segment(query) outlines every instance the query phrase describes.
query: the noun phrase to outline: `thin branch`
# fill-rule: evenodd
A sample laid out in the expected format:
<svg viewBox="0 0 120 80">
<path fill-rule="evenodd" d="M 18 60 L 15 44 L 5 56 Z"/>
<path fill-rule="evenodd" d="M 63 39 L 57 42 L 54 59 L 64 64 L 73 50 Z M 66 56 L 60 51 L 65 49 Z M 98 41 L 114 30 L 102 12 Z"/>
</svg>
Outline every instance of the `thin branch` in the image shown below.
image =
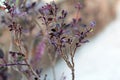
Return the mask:
<svg viewBox="0 0 120 80">
<path fill-rule="evenodd" d="M 33 74 L 34 75 L 36 76 L 38 80 L 40 80 L 40 79 L 39 75 L 35 72 L 31 66 L 27 61 L 25 58 L 26 65 L 27 64 L 29 65 L 27 65 Z"/>
<path fill-rule="evenodd" d="M 0 64 L 0 67 L 10 66 L 21 65 L 28 66 L 28 64 L 22 64 L 18 63 L 14 63 L 12 64 Z"/>
</svg>

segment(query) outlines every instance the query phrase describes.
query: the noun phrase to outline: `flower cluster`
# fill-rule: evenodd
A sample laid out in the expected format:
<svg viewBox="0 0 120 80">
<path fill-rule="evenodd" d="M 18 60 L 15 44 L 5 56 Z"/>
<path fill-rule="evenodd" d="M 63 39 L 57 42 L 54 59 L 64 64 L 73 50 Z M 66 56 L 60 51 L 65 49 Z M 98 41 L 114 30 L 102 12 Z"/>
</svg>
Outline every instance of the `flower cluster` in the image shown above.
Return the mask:
<svg viewBox="0 0 120 80">
<path fill-rule="evenodd" d="M 28 19 L 32 18 L 28 16 L 30 16 L 29 11 L 30 10 L 36 6 L 36 4 L 34 1 L 31 5 L 27 6 L 22 6 L 22 10 L 18 8 L 14 5 L 12 6 L 10 5 L 6 2 L 4 2 L 5 7 L 6 5 L 5 9 L 7 9 L 9 14 L 10 14 L 12 20 L 9 26 L 8 25 L 9 30 L 12 34 L 13 38 L 12 44 L 16 46 L 17 50 L 18 51 L 9 51 L 9 53 L 13 59 L 13 62 L 10 64 L 6 63 L 2 65 L 0 63 L 0 66 L 4 66 L 23 65 L 27 66 L 28 71 L 29 73 L 32 72 L 29 75 L 30 78 L 32 73 L 34 77 L 34 80 L 41 80 L 41 75 L 40 77 L 41 71 L 37 70 L 34 70 L 31 65 L 32 63 L 32 59 L 28 57 L 31 57 L 33 49 L 35 49 L 35 62 L 37 58 L 37 60 L 40 60 L 43 54 L 48 50 L 52 48 L 48 46 L 53 46 L 55 51 L 54 52 L 58 53 L 57 56 L 60 56 L 65 61 L 67 65 L 70 69 L 72 73 L 72 80 L 75 80 L 75 76 L 74 69 L 75 65 L 74 60 L 74 56 L 77 48 L 81 46 L 83 43 L 87 43 L 88 41 L 86 38 L 90 32 L 92 32 L 93 29 L 96 23 L 95 21 L 91 21 L 90 24 L 84 24 L 82 18 L 73 18 L 70 22 L 66 22 L 69 13 L 65 10 L 60 10 L 54 1 L 50 3 L 47 3 L 38 9 L 37 13 L 37 19 L 31 19 L 31 22 L 25 18 L 22 18 L 26 20 L 25 21 L 23 20 L 24 23 L 29 23 L 33 22 L 32 27 L 27 24 L 29 26 L 28 28 L 30 32 L 28 35 L 28 36 L 23 35 L 23 32 L 27 29 L 23 23 L 22 27 L 19 18 L 20 20 L 20 17 L 16 17 L 23 13 L 26 13 Z M 42 32 L 44 34 L 41 34 L 41 35 L 36 37 L 32 36 L 32 33 L 36 32 L 34 31 L 33 31 L 36 26 L 37 26 L 41 29 L 37 31 L 39 32 L 38 33 Z M 77 9 L 77 16 L 79 12 L 79 11 L 83 6 L 79 3 L 74 7 Z M 51 60 L 51 54 L 47 54 L 49 55 L 52 64 L 56 64 L 52 62 L 55 62 L 57 57 L 55 55 L 55 58 Z M 5 57 L 2 51 L 0 49 L 0 59 Z M 35 44 L 39 36 L 40 37 L 42 36 L 42 40 L 41 37 L 38 44 Z M 46 80 L 47 75 L 45 75 L 44 80 Z M 34 40 L 33 41 L 31 40 L 31 43 L 29 41 L 30 41 L 29 39 L 32 39 Z M 27 39 L 28 39 L 28 44 L 24 43 L 27 42 Z M 67 79 L 64 76 L 63 80 Z M 17 18 L 19 20 L 17 20 L 13 18 Z M 22 70 L 18 68 L 20 72 Z M 31 45 L 31 46 L 28 45 L 32 44 Z M 36 33 L 34 34 L 37 35 Z M 35 39 L 33 38 L 37 38 Z"/>
<path fill-rule="evenodd" d="M 7 11 L 8 9 L 8 14 L 9 12 L 12 17 L 15 15 L 15 6 L 13 5 L 14 6 L 10 6 L 8 3 L 4 2 L 4 6 L 5 4 Z"/>
<path fill-rule="evenodd" d="M 47 34 L 47 38 L 49 43 L 53 45 L 55 49 L 64 60 L 69 68 L 71 69 L 72 73 L 72 80 L 74 80 L 74 59 L 73 59 L 77 48 L 81 46 L 84 43 L 88 42 L 88 40 L 86 40 L 87 35 L 92 31 L 94 26 L 95 26 L 95 22 L 94 21 L 90 22 L 90 24 L 89 25 L 85 24 L 82 23 L 82 19 L 80 18 L 73 18 L 73 20 L 71 22 L 67 23 L 65 21 L 68 13 L 66 12 L 68 11 L 62 10 L 60 15 L 56 11 L 59 9 L 55 6 L 57 5 L 52 5 L 56 3 L 53 2 L 52 4 L 47 4 L 41 8 L 40 8 L 39 12 L 40 12 L 42 16 L 39 17 L 42 19 L 43 25 L 47 26 L 46 27 L 45 33 Z M 82 7 L 80 3 L 78 4 L 77 4 L 75 8 L 77 8 L 79 11 Z M 66 53 L 65 50 L 66 52 L 69 47 L 71 51 Z M 70 56 L 69 58 L 68 54 L 70 52 Z M 79 30 L 82 28 L 84 28 L 83 30 Z"/>
</svg>

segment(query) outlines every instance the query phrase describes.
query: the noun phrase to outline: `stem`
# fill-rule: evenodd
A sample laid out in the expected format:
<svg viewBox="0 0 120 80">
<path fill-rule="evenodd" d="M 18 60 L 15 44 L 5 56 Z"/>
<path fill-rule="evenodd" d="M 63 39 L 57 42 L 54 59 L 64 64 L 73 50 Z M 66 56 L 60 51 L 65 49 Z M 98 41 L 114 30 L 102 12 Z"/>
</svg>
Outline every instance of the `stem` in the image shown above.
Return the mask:
<svg viewBox="0 0 120 80">
<path fill-rule="evenodd" d="M 31 70 L 32 74 L 37 77 L 38 80 L 40 80 L 40 78 L 39 75 L 33 70 L 32 66 L 28 62 L 26 58 L 24 60 L 29 69 Z M 21 37 L 17 37 L 17 42 L 15 43 L 16 45 L 19 49 L 20 52 L 25 54 L 25 52 L 23 51 L 23 48 L 22 48 L 23 47 L 21 43 Z M 13 38 L 12 38 L 13 40 L 12 41 L 16 40 L 14 39 L 14 36 L 16 37 L 16 36 L 19 36 L 14 33 L 15 35 L 13 35 Z M 19 65 L 19 64 L 12 64 L 10 65 L 11 66 L 11 65 Z M 7 66 L 9 66 L 8 64 Z M 21 65 L 21 64 L 20 64 Z M 22 64 L 23 65 L 23 64 Z"/>
<path fill-rule="evenodd" d="M 71 56 L 71 64 L 70 62 L 70 61 L 69 61 L 65 58 L 63 52 L 62 54 L 62 50 L 60 50 L 62 58 L 63 58 L 69 68 L 71 69 L 72 73 L 72 80 L 75 80 L 75 76 L 74 69 L 74 56 Z"/>
<path fill-rule="evenodd" d="M 74 67 L 74 57 L 71 58 L 72 64 L 72 69 L 71 67 L 72 75 L 72 80 L 76 79 L 75 78 Z"/>
<path fill-rule="evenodd" d="M 12 63 L 14 64 L 0 64 L 0 67 L 9 66 L 21 65 L 23 65 L 27 66 L 29 64 L 16 64 Z"/>
<path fill-rule="evenodd" d="M 67 60 L 65 56 L 64 58 L 64 53 L 63 55 L 62 50 L 60 50 L 62 58 L 63 58 L 67 65 L 71 70 L 72 74 L 72 80 L 75 80 L 75 76 L 74 69 L 74 56 L 71 56 L 71 64 L 70 61 Z"/>
<path fill-rule="evenodd" d="M 31 66 L 27 61 L 25 58 L 26 65 L 27 64 L 29 65 L 27 65 L 33 74 L 33 75 L 37 77 L 38 80 L 40 80 L 40 79 L 39 75 L 35 72 Z"/>
<path fill-rule="evenodd" d="M 71 70 L 72 72 L 72 80 L 75 80 L 75 71 L 74 67 L 75 67 L 74 61 L 74 57 L 77 47 L 75 45 L 75 48 L 71 56 L 71 60 L 72 66 Z"/>
<path fill-rule="evenodd" d="M 71 69 L 72 73 L 72 80 L 75 80 L 75 77 L 74 68 Z"/>
<path fill-rule="evenodd" d="M 33 74 L 34 75 L 39 79 L 37 80 L 41 80 L 40 79 L 39 77 L 30 65 L 30 63 L 29 65 L 27 61 L 26 64 L 18 64 L 20 63 L 16 64 L 15 63 L 11 64 L 0 64 L 0 67 L 9 66 L 21 65 L 28 66 L 31 71 Z"/>
</svg>

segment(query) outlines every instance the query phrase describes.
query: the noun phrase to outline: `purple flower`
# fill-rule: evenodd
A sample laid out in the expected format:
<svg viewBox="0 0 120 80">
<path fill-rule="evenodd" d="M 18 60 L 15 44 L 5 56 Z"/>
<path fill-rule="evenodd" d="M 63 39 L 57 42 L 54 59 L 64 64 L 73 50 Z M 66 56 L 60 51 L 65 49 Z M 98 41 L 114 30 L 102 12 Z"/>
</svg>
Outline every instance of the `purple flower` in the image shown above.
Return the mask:
<svg viewBox="0 0 120 80">
<path fill-rule="evenodd" d="M 65 18 L 67 16 L 67 12 L 68 11 L 62 10 L 61 14 L 62 12 L 62 18 Z"/>
<path fill-rule="evenodd" d="M 79 10 L 84 7 L 82 5 L 80 2 L 76 4 L 75 7 L 76 8 Z"/>
<path fill-rule="evenodd" d="M 97 24 L 96 23 L 95 21 L 91 21 L 90 24 L 91 27 L 93 27 Z"/>
<path fill-rule="evenodd" d="M 49 15 L 51 13 L 52 7 L 50 4 L 45 4 L 47 5 L 41 6 L 43 7 L 39 9 L 39 12 L 42 14 Z"/>
<path fill-rule="evenodd" d="M 40 59 L 44 53 L 45 49 L 45 45 L 46 46 L 44 41 L 41 41 L 38 45 L 36 51 L 35 59 L 36 57 L 36 59 Z"/>
</svg>

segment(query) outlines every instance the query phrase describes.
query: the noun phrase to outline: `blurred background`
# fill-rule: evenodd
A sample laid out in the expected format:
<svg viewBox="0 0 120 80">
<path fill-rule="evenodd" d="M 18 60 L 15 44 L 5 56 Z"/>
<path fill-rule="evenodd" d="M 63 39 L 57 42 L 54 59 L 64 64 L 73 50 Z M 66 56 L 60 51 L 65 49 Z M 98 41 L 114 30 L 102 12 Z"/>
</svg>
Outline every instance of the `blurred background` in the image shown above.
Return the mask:
<svg viewBox="0 0 120 80">
<path fill-rule="evenodd" d="M 81 10 L 79 16 L 83 18 L 84 23 L 88 23 L 93 20 L 96 21 L 96 26 L 94 27 L 94 31 L 87 38 L 91 41 L 90 42 L 85 44 L 77 50 L 75 57 L 75 80 L 120 80 L 120 36 L 120 22 L 120 0 L 54 0 L 62 10 L 63 9 L 68 10 L 69 14 L 67 19 L 68 23 L 76 15 L 74 7 L 74 1 L 80 1 L 80 3 L 84 6 Z M 33 19 L 39 16 L 36 16 L 37 13 L 33 14 L 31 9 L 30 14 L 31 15 L 26 18 L 19 18 L 19 22 L 23 25 L 24 25 L 26 30 L 29 29 L 29 32 L 32 28 L 33 29 L 31 32 L 25 33 L 25 36 L 27 36 L 26 42 L 27 41 L 29 42 L 25 44 L 27 45 L 25 46 L 29 46 L 29 43 L 36 42 L 37 42 L 33 47 L 33 49 L 30 48 L 32 47 L 29 47 L 32 53 L 32 56 L 28 56 L 34 59 L 32 60 L 34 61 L 36 47 L 39 42 L 41 38 L 37 40 L 32 40 L 37 33 L 39 33 L 39 32 L 38 28 L 34 27 Z M 10 20 L 9 18 L 3 16 L 7 15 L 1 11 L 0 12 L 0 38 L 0 47 L 4 52 L 7 57 L 8 56 L 7 54 L 10 49 L 11 42 L 11 38 L 10 33 L 6 25 L 7 24 L 9 24 Z M 67 80 L 71 80 L 71 76 L 70 71 L 63 60 L 59 58 L 57 62 L 56 63 L 55 68 L 56 80 L 60 80 L 61 76 L 65 76 Z M 45 68 L 45 70 L 42 75 L 47 74 L 48 74 L 47 79 L 49 80 L 53 80 L 53 76 L 51 68 L 49 59 L 48 58 L 47 53 L 45 53 L 42 57 L 42 59 L 34 64 L 37 64 L 32 66 L 36 68 L 40 67 Z M 34 9 L 35 11 L 39 9 L 43 4 L 48 3 L 53 0 L 27 0 L 25 5 L 29 5 L 33 2 L 37 2 L 37 4 Z M 0 71 L 0 80 L 5 80 L 1 78 L 6 71 Z M 24 19 L 27 19 L 28 22 L 24 23 Z M 5 0 L 1 0 L 0 6 L 1 5 L 2 7 L 2 2 Z M 11 80 L 21 80 L 19 79 L 15 79 L 11 78 Z M 12 71 L 13 75 L 15 74 L 15 71 Z M 9 60 L 8 57 L 5 58 Z"/>
</svg>

